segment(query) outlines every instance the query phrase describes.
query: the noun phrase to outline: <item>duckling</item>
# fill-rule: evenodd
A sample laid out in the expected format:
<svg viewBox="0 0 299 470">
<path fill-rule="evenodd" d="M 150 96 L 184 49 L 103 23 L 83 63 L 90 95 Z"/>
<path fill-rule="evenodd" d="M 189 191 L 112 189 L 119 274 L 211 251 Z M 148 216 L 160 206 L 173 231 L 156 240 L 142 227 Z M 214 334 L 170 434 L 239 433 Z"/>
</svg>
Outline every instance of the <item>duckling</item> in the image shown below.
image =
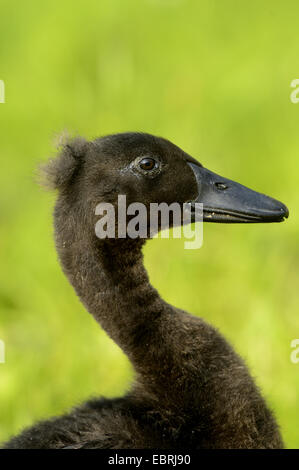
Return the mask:
<svg viewBox="0 0 299 470">
<path fill-rule="evenodd" d="M 143 133 L 124 133 L 98 138 L 90 142 L 82 138 L 70 139 L 63 145 L 57 158 L 51 160 L 43 169 L 46 185 L 58 192 L 54 215 L 55 238 L 57 250 L 63 271 L 87 310 L 129 358 L 135 371 L 135 381 L 126 396 L 112 399 L 92 399 L 62 416 L 38 423 L 10 440 L 4 448 L 39 448 L 154 449 L 281 448 L 283 443 L 276 421 L 250 374 L 248 368 L 221 334 L 204 320 L 166 303 L 150 283 L 143 261 L 142 249 L 145 238 L 98 238 L 95 233 L 95 226 L 98 219 L 94 210 L 100 202 L 108 202 L 116 207 L 119 194 L 125 195 L 128 203 L 138 201 L 148 207 L 150 203 L 189 203 L 194 220 L 194 202 L 203 203 L 203 222 L 242 223 L 281 222 L 288 216 L 288 209 L 280 202 L 207 170 L 196 160 L 168 140 Z"/>
</svg>

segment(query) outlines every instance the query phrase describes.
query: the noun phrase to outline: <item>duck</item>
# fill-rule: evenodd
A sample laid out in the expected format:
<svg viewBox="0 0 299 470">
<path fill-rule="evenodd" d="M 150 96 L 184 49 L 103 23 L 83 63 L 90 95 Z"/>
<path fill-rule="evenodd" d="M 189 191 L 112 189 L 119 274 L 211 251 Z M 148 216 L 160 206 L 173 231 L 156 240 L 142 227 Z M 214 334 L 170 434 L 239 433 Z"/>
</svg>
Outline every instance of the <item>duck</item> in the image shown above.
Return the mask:
<svg viewBox="0 0 299 470">
<path fill-rule="evenodd" d="M 143 246 L 147 239 L 142 237 L 113 237 L 99 238 L 94 231 L 97 222 L 96 207 L 101 203 L 108 203 L 116 208 L 119 194 L 125 195 L 128 203 L 141 202 L 147 209 L 151 203 L 188 204 L 192 223 L 196 218 L 195 203 L 202 204 L 202 222 L 227 223 L 258 223 L 281 222 L 289 216 L 287 207 L 281 202 L 214 173 L 169 140 L 140 132 L 126 132 L 88 140 L 81 137 L 70 137 L 61 145 L 57 156 L 42 166 L 43 182 L 48 189 L 56 190 L 57 196 L 54 212 L 54 225 L 56 249 L 64 273 L 86 309 L 127 356 L 133 367 L 135 375 L 131 388 L 124 396 L 113 398 L 96 398 L 90 399 L 63 415 L 36 423 L 8 441 L 3 448 L 74 449 L 183 449 L 282 448 L 284 444 L 277 422 L 243 360 L 217 329 L 205 321 L 165 302 L 150 282 L 143 260 Z"/>
</svg>

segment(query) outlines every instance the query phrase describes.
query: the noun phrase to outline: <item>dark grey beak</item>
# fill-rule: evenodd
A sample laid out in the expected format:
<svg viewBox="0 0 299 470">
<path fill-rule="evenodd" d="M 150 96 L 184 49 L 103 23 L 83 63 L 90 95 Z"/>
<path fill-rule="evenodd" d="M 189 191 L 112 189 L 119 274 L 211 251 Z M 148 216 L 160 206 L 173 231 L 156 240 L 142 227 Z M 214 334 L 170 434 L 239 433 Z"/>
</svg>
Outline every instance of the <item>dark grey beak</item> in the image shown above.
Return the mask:
<svg viewBox="0 0 299 470">
<path fill-rule="evenodd" d="M 211 222 L 232 223 L 282 222 L 289 214 L 287 207 L 282 203 L 270 197 L 252 190 L 240 184 L 220 176 L 208 170 L 193 163 L 188 162 L 194 173 L 198 184 L 198 196 L 194 202 L 203 203 L 203 221 Z"/>
</svg>

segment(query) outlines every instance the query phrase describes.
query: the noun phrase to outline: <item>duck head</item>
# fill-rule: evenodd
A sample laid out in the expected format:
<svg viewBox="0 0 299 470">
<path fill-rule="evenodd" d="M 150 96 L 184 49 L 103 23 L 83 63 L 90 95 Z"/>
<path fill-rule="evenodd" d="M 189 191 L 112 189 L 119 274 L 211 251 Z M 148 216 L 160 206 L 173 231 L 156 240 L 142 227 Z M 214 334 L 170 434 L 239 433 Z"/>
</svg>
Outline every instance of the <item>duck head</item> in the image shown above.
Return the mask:
<svg viewBox="0 0 299 470">
<path fill-rule="evenodd" d="M 137 133 L 126 133 L 109 136 L 96 140 L 95 144 L 104 159 L 112 163 L 112 168 L 108 171 L 113 173 L 116 188 L 123 194 L 127 194 L 129 202 L 140 201 L 147 205 L 151 202 L 165 202 L 169 204 L 176 202 L 182 203 L 187 202 L 198 202 L 203 204 L 203 220 L 207 222 L 233 223 L 274 222 L 280 222 L 289 216 L 287 206 L 277 200 L 248 188 L 236 182 L 218 175 L 207 169 L 200 163 L 168 140 L 147 134 Z"/>
<path fill-rule="evenodd" d="M 248 188 L 238 183 L 218 175 L 207 169 L 200 163 L 168 140 L 143 133 L 122 133 L 99 138 L 91 142 L 79 139 L 68 142 L 61 153 L 59 158 L 50 162 L 47 168 L 48 180 L 55 187 L 68 194 L 72 182 L 72 195 L 78 187 L 78 194 L 94 206 L 99 202 L 104 201 L 116 205 L 118 194 L 126 195 L 127 204 L 140 202 L 147 206 L 154 202 L 171 204 L 176 201 L 181 205 L 189 201 L 194 208 L 196 202 L 203 204 L 203 218 L 204 222 L 241 223 L 282 222 L 288 215 L 288 209 L 284 204 L 272 198 Z"/>
</svg>

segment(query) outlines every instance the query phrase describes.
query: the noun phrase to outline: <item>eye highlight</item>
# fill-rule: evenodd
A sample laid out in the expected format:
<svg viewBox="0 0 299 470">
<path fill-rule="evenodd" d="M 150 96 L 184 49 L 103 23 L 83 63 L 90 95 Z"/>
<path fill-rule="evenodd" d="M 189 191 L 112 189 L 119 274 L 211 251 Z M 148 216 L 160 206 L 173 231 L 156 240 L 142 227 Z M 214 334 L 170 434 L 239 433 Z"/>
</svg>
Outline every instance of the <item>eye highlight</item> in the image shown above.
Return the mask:
<svg viewBox="0 0 299 470">
<path fill-rule="evenodd" d="M 150 171 L 157 167 L 157 163 L 155 159 L 147 157 L 146 157 L 139 161 L 139 167 L 144 171 Z"/>
</svg>

